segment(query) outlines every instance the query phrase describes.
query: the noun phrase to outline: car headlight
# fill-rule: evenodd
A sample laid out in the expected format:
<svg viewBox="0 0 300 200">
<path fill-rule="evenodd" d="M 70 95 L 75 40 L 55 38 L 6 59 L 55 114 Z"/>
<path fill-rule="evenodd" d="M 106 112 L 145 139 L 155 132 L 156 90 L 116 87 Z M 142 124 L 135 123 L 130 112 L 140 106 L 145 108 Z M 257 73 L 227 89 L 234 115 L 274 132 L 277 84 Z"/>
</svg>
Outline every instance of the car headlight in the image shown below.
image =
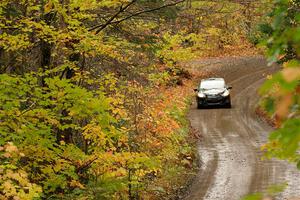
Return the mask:
<svg viewBox="0 0 300 200">
<path fill-rule="evenodd" d="M 198 93 L 198 97 L 201 98 L 205 98 L 205 94 L 203 93 Z"/>
<path fill-rule="evenodd" d="M 225 92 L 221 95 L 224 97 L 228 96 L 230 94 L 228 90 L 224 91 Z"/>
</svg>

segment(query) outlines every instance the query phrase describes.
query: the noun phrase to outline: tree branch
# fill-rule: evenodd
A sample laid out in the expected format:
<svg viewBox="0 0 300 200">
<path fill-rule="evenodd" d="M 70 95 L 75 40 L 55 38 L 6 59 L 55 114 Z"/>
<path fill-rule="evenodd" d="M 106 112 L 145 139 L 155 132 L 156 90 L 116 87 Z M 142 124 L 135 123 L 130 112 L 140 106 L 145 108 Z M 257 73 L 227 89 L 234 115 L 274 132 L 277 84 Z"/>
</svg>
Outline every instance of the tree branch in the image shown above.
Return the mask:
<svg viewBox="0 0 300 200">
<path fill-rule="evenodd" d="M 123 5 L 121 5 L 119 11 L 117 12 L 111 17 L 110 18 L 106 23 L 99 25 L 97 25 L 89 29 L 89 31 L 91 31 L 97 29 L 99 29 L 96 32 L 96 34 L 103 30 L 104 29 L 109 25 L 110 25 L 113 20 L 121 13 L 123 12 L 138 0 L 133 0 L 125 6 L 123 8 Z"/>
<path fill-rule="evenodd" d="M 130 15 L 119 20 L 114 21 L 117 16 L 122 12 L 123 12 L 132 4 L 137 0 L 133 0 L 132 2 L 127 5 L 125 9 L 121 9 L 104 24 L 98 25 L 91 28 L 90 31 L 97 29 L 96 34 L 97 34 L 107 27 L 108 26 L 114 24 L 118 24 L 124 21 L 139 15 L 146 13 L 152 12 L 168 7 L 174 6 L 187 0 L 180 0 L 172 3 L 166 4 L 162 6 L 150 9 L 139 11 Z"/>
<path fill-rule="evenodd" d="M 115 21 L 111 22 L 111 24 L 117 24 L 122 22 L 131 18 L 142 14 L 151 12 L 159 10 L 167 7 L 174 6 L 187 0 L 181 0 L 179 1 L 164 5 L 160 7 L 155 8 L 141 11 L 138 12 L 123 18 L 124 19 L 122 19 Z"/>
</svg>

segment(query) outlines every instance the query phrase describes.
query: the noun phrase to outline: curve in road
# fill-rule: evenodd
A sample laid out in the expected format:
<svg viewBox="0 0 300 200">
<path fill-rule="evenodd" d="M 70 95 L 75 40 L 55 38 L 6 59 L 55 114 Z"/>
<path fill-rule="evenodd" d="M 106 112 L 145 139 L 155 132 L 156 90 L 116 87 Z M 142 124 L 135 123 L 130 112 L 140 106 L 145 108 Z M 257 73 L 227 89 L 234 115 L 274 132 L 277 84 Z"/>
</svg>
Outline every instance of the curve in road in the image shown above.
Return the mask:
<svg viewBox="0 0 300 200">
<path fill-rule="evenodd" d="M 288 183 L 287 189 L 279 195 L 278 199 L 287 199 L 293 196 L 300 196 L 300 173 L 293 164 L 289 164 L 285 161 L 271 160 L 262 160 L 262 154 L 260 150 L 260 146 L 267 141 L 268 133 L 273 129 L 255 115 L 255 107 L 258 102 L 257 90 L 264 80 L 266 76 L 277 71 L 278 67 L 275 66 L 269 67 L 266 62 L 262 57 L 245 57 L 241 58 L 211 59 L 199 61 L 194 61 L 189 65 L 195 70 L 205 70 L 216 76 L 224 77 L 228 84 L 233 86 L 232 95 L 233 109 L 196 109 L 196 104 L 194 104 L 189 114 L 190 121 L 193 128 L 199 131 L 202 137 L 198 147 L 199 154 L 201 158 L 201 168 L 190 188 L 186 200 L 236 200 L 241 199 L 244 195 L 256 192 L 260 192 L 272 185 Z"/>
</svg>

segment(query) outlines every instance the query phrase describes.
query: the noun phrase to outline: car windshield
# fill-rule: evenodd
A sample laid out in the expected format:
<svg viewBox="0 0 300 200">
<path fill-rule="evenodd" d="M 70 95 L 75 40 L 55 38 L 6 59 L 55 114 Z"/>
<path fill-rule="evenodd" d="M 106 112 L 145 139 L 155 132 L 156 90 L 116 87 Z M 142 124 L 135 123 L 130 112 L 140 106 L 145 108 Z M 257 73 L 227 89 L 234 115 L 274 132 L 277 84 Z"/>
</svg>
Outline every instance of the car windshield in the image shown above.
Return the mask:
<svg viewBox="0 0 300 200">
<path fill-rule="evenodd" d="M 224 88 L 225 86 L 225 84 L 223 80 L 215 80 L 211 81 L 202 81 L 200 85 L 200 89 L 202 90 L 217 89 Z"/>
</svg>

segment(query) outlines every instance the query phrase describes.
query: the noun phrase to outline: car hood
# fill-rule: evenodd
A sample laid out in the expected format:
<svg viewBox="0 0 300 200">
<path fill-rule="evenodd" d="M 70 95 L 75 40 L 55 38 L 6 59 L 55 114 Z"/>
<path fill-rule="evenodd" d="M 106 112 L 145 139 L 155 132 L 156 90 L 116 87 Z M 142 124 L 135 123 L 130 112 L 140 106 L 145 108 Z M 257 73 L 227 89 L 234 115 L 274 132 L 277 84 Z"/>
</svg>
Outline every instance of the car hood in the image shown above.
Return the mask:
<svg viewBox="0 0 300 200">
<path fill-rule="evenodd" d="M 211 89 L 203 91 L 202 93 L 206 95 L 215 95 L 224 93 L 226 89 L 224 88 L 219 88 L 217 89 Z"/>
</svg>

